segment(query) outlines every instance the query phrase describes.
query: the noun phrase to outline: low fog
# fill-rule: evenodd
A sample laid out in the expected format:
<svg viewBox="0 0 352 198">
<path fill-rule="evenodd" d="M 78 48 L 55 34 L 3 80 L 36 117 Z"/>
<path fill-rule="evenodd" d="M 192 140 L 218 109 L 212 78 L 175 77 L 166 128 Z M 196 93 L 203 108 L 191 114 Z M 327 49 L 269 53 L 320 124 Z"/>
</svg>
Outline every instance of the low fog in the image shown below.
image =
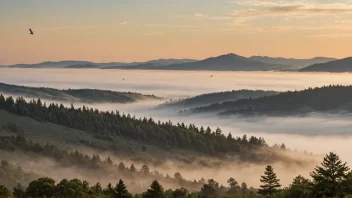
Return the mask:
<svg viewBox="0 0 352 198">
<path fill-rule="evenodd" d="M 352 74 L 346 73 L 317 73 L 271 72 L 218 72 L 202 71 L 198 72 L 186 71 L 146 71 L 83 69 L 78 70 L 74 69 L 16 69 L 0 68 L 0 82 L 12 84 L 40 87 L 49 87 L 62 89 L 75 88 L 90 88 L 137 92 L 165 97 L 171 97 L 192 96 L 205 93 L 243 89 L 257 89 L 281 91 L 306 89 L 304 88 L 334 84 L 352 85 Z M 140 117 L 151 117 L 155 120 L 166 121 L 170 119 L 174 124 L 183 122 L 187 124 L 192 123 L 198 126 L 210 126 L 213 130 L 219 127 L 226 134 L 230 133 L 234 136 L 243 136 L 244 134 L 263 137 L 269 145 L 285 143 L 286 147 L 292 150 L 311 152 L 319 156 L 304 159 L 300 156 L 292 155 L 291 158 L 303 159 L 307 163 L 303 166 L 289 166 L 279 163 L 273 164 L 278 176 L 284 185 L 288 185 L 296 175 L 309 176 L 309 172 L 323 159 L 323 155 L 331 151 L 335 152 L 352 167 L 352 158 L 349 152 L 352 148 L 351 142 L 352 134 L 352 125 L 350 121 L 351 115 L 327 114 L 315 113 L 300 117 L 254 117 L 246 118 L 234 116 L 222 119 L 213 114 L 197 114 L 184 117 L 179 115 L 174 110 L 158 110 L 154 109 L 161 101 L 152 101 L 129 104 L 73 104 L 77 107 L 85 105 L 103 110 L 115 110 Z M 176 172 L 180 172 L 184 178 L 199 180 L 202 176 L 206 179 L 213 178 L 225 185 L 228 177 L 233 177 L 240 182 L 244 181 L 250 186 L 258 187 L 259 183 L 259 176 L 263 174 L 265 165 L 241 164 L 227 160 L 227 165 L 220 169 L 213 169 L 197 167 L 193 169 L 181 168 L 175 169 L 176 165 L 171 162 L 166 163 L 162 169 L 156 169 L 162 173 L 172 175 Z M 27 168 L 35 170 L 41 165 L 33 162 Z M 63 172 L 60 176 L 67 175 L 76 176 L 77 172 L 70 170 L 70 172 Z M 86 175 L 87 179 L 95 181 L 91 175 Z M 50 170 L 41 169 L 50 173 Z M 128 167 L 132 162 L 127 162 Z M 211 79 L 210 75 L 215 75 Z M 138 164 L 138 169 L 142 165 Z"/>
</svg>

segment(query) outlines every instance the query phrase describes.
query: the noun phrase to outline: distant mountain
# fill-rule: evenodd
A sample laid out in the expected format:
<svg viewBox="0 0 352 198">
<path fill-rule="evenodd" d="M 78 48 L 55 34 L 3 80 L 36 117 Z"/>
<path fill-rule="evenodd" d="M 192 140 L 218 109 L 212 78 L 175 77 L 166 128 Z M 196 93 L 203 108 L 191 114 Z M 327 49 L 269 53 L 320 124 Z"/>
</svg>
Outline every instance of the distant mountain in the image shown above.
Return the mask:
<svg viewBox="0 0 352 198">
<path fill-rule="evenodd" d="M 117 65 L 113 66 L 103 67 L 103 69 L 145 69 L 147 70 L 152 69 L 156 69 L 154 68 L 173 64 L 179 64 L 195 62 L 198 60 L 188 59 L 159 59 L 157 60 L 153 60 L 145 62 L 135 62 L 129 63 L 122 65 Z"/>
<path fill-rule="evenodd" d="M 291 66 L 275 64 L 269 64 L 257 61 L 254 61 L 244 57 L 234 54 L 227 54 L 216 57 L 208 58 L 204 60 L 190 63 L 176 64 L 156 68 L 156 69 L 169 70 L 202 70 L 223 71 L 258 71 L 281 70 L 286 70 L 295 69 L 295 67 Z"/>
<path fill-rule="evenodd" d="M 66 61 L 52 62 L 48 61 L 50 62 L 46 62 L 35 64 L 21 64 L 11 65 L 8 67 L 15 68 L 64 68 L 71 65 L 79 65 L 90 64 L 94 64 L 94 63 L 87 61 Z"/>
<path fill-rule="evenodd" d="M 155 65 L 166 66 L 164 65 L 178 64 L 189 63 L 198 61 L 199 60 L 189 59 L 157 59 L 159 60 L 154 60 L 148 61 L 145 63 L 150 63 Z"/>
<path fill-rule="evenodd" d="M 327 86 L 319 88 L 310 88 L 305 90 L 292 92 L 292 91 L 285 92 L 275 95 L 261 97 L 254 99 L 242 99 L 235 101 L 230 101 L 219 104 L 218 103 L 202 107 L 199 107 L 189 110 L 189 113 L 203 113 L 214 112 L 220 115 L 268 115 L 272 116 L 293 115 L 317 112 L 328 112 L 333 113 L 348 112 L 352 112 L 352 86 Z"/>
<path fill-rule="evenodd" d="M 309 72 L 352 72 L 352 57 L 342 59 L 328 62 L 327 63 L 315 64 L 301 69 L 300 71 Z"/>
<path fill-rule="evenodd" d="M 70 65 L 63 68 L 100 68 L 100 65 L 87 63 L 85 64 L 78 64 Z"/>
<path fill-rule="evenodd" d="M 98 103 L 108 103 L 106 102 L 115 103 L 129 103 L 143 100 L 154 99 L 161 99 L 153 95 L 143 95 L 139 93 L 125 92 L 118 92 L 106 90 L 88 89 L 75 89 L 61 90 L 49 88 L 39 88 L 22 86 L 12 85 L 0 83 L 0 93 L 12 95 L 20 95 L 25 97 L 34 98 L 40 98 L 50 100 L 71 102 Z"/>
<path fill-rule="evenodd" d="M 105 69 L 154 69 L 156 67 L 160 67 L 163 65 L 157 65 L 153 63 L 144 63 L 135 65 L 121 66 L 117 66 L 102 68 Z"/>
<path fill-rule="evenodd" d="M 254 90 L 232 90 L 234 91 L 221 92 L 211 93 L 199 95 L 194 97 L 175 102 L 171 102 L 164 104 L 160 105 L 159 108 L 191 108 L 208 105 L 216 103 L 221 103 L 227 101 L 233 101 L 241 99 L 252 98 L 257 98 L 259 97 L 273 95 L 281 93 L 279 92 L 272 91 Z"/>
<path fill-rule="evenodd" d="M 298 69 L 309 66 L 310 65 L 321 63 L 325 63 L 331 61 L 338 60 L 334 58 L 320 57 L 316 57 L 309 59 L 301 59 L 287 58 L 277 57 L 259 56 L 253 56 L 248 59 L 252 60 L 262 62 L 270 64 L 277 64 L 294 66 Z"/>
<path fill-rule="evenodd" d="M 156 60 L 152 60 L 144 62 L 137 62 L 125 63 L 121 62 L 99 63 L 95 63 L 87 61 L 70 61 L 46 62 L 34 64 L 21 64 L 11 65 L 7 67 L 14 68 L 113 68 L 132 66 L 137 66 L 142 67 L 144 63 L 145 64 L 151 64 L 159 66 L 161 66 L 173 64 L 178 64 L 191 62 L 195 62 L 197 60 L 189 59 L 160 59 Z M 149 65 L 144 65 L 147 66 Z"/>
</svg>

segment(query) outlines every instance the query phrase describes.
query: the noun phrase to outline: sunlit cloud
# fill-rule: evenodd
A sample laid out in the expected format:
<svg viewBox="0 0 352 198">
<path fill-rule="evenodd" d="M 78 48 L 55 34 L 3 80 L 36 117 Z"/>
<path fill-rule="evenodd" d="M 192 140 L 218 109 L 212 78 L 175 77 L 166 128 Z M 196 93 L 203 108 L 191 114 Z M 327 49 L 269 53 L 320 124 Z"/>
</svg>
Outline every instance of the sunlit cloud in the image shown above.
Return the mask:
<svg viewBox="0 0 352 198">
<path fill-rule="evenodd" d="M 123 22 L 121 22 L 120 25 L 127 25 L 129 23 L 125 21 Z"/>
</svg>

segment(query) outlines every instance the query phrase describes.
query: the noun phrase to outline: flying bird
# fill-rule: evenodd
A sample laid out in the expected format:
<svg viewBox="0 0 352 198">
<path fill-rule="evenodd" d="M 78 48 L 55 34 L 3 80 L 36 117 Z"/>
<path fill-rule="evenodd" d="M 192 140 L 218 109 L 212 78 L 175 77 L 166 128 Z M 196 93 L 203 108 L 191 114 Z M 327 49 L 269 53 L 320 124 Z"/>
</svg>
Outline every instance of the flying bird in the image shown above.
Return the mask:
<svg viewBox="0 0 352 198">
<path fill-rule="evenodd" d="M 29 29 L 31 35 L 34 35 L 34 31 L 33 33 L 32 29 Z"/>
</svg>

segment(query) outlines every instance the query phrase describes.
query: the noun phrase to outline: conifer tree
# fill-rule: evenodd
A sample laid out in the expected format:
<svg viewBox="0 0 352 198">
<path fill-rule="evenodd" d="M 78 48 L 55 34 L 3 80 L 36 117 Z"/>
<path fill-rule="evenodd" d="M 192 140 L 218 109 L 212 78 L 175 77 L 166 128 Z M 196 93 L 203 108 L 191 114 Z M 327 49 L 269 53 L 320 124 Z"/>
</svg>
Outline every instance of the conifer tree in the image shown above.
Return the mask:
<svg viewBox="0 0 352 198">
<path fill-rule="evenodd" d="M 349 170 L 350 170 L 348 166 L 340 160 L 339 156 L 331 152 L 325 156 L 321 166 L 317 166 L 314 171 L 310 174 L 313 179 L 313 192 L 316 196 L 320 196 L 335 197 L 339 195 L 343 192 L 343 184 L 346 179 Z"/>
<path fill-rule="evenodd" d="M 116 194 L 116 198 L 132 198 L 132 196 L 128 191 L 126 186 L 122 180 L 120 179 L 118 184 L 117 184 L 115 188 Z"/>
<path fill-rule="evenodd" d="M 276 174 L 273 169 L 270 165 L 266 167 L 263 177 L 262 175 L 260 181 L 264 184 L 262 185 L 261 185 L 259 190 L 258 191 L 259 194 L 266 195 L 271 195 L 278 191 L 278 187 L 279 189 L 281 186 L 279 183 L 280 180 L 277 178 Z"/>
<path fill-rule="evenodd" d="M 157 180 L 156 180 L 151 184 L 150 189 L 148 189 L 146 193 L 143 194 L 143 198 L 161 198 L 165 197 L 162 195 L 164 195 L 164 191 L 163 187 L 159 184 Z"/>
</svg>

